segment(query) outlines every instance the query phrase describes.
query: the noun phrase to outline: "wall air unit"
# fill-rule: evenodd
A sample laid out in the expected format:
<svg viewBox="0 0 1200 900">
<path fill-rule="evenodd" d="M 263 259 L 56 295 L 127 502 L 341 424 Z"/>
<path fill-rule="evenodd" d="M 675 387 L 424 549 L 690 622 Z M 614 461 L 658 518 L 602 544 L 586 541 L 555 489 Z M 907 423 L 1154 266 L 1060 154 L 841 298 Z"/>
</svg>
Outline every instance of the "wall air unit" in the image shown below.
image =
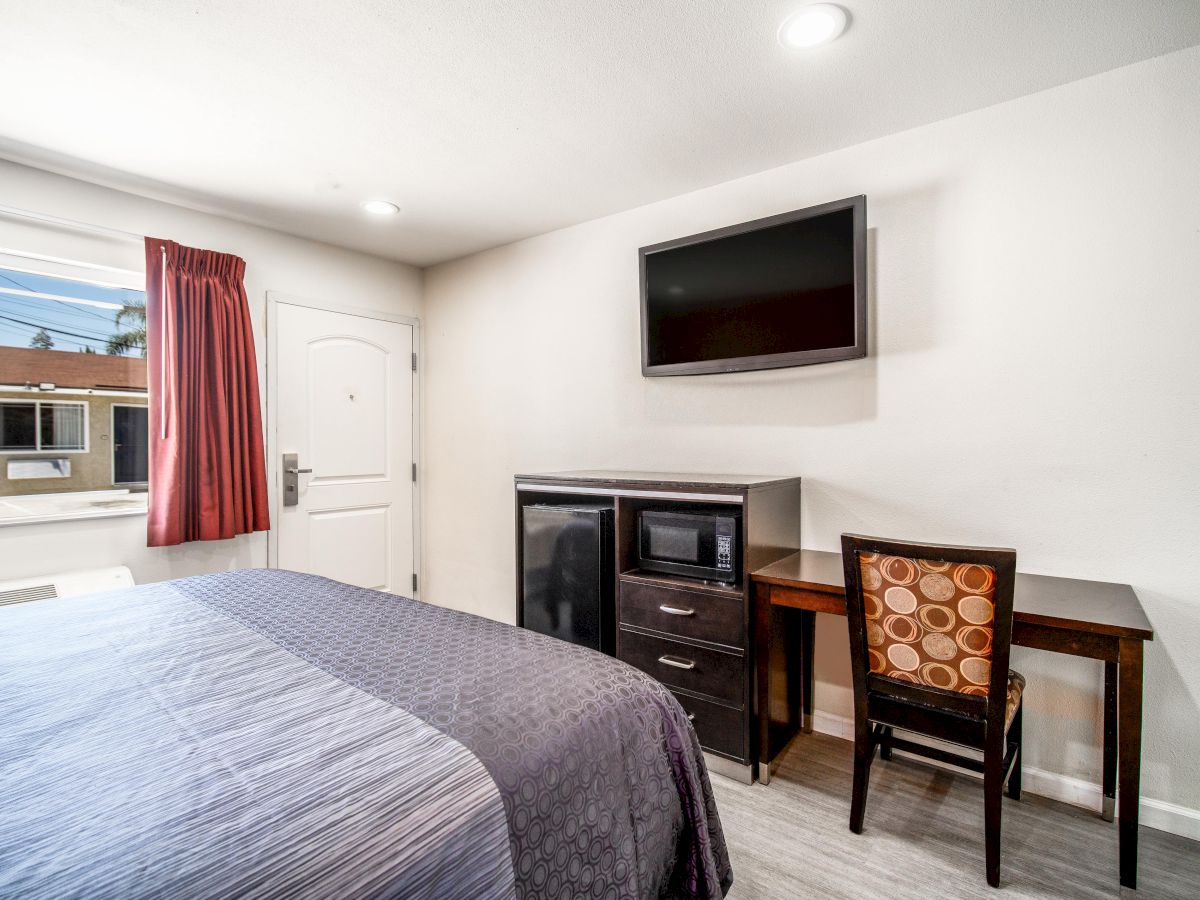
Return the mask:
<svg viewBox="0 0 1200 900">
<path fill-rule="evenodd" d="M 81 595 L 133 586 L 134 580 L 128 567 L 119 566 L 108 568 L 74 571 L 0 582 L 0 606 L 4 606 L 33 601 Z"/>
</svg>

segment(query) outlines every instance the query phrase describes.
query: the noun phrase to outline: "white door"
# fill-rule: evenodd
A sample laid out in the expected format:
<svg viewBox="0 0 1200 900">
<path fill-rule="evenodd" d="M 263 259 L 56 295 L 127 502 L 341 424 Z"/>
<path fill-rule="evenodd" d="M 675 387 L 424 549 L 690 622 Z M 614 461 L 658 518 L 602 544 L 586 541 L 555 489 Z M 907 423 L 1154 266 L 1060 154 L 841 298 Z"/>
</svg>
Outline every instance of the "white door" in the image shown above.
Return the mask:
<svg viewBox="0 0 1200 900">
<path fill-rule="evenodd" d="M 274 366 L 277 482 L 276 557 L 277 567 L 318 574 L 351 584 L 413 596 L 414 564 L 413 326 L 281 302 L 276 307 Z M 296 454 L 296 488 L 289 501 L 283 454 Z"/>
</svg>

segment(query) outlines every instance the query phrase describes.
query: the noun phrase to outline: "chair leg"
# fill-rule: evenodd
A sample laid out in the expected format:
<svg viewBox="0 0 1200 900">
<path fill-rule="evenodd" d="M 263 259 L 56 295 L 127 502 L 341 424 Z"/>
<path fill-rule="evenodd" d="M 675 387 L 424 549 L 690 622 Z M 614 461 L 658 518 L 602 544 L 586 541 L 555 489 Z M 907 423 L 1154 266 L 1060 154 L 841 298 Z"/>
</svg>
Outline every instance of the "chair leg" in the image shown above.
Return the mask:
<svg viewBox="0 0 1200 900">
<path fill-rule="evenodd" d="M 857 835 L 862 833 L 871 762 L 874 755 L 875 744 L 869 724 L 866 728 L 858 729 L 856 734 L 854 770 L 850 822 L 850 830 Z"/>
<path fill-rule="evenodd" d="M 892 739 L 893 731 L 892 726 L 884 726 L 881 733 L 880 752 L 880 758 L 885 761 L 891 761 L 892 757 Z"/>
<path fill-rule="evenodd" d="M 984 771 L 985 819 L 985 849 L 987 882 L 993 887 L 999 887 L 1001 832 L 1001 820 L 1004 773 L 1003 769 L 1004 741 L 1002 737 L 985 751 Z"/>
<path fill-rule="evenodd" d="M 1017 801 L 1021 800 L 1023 755 L 1022 734 L 1023 704 L 1018 709 L 1009 732 L 1009 738 L 1016 746 L 1016 754 L 1008 784 L 1008 794 L 1010 798 Z"/>
</svg>

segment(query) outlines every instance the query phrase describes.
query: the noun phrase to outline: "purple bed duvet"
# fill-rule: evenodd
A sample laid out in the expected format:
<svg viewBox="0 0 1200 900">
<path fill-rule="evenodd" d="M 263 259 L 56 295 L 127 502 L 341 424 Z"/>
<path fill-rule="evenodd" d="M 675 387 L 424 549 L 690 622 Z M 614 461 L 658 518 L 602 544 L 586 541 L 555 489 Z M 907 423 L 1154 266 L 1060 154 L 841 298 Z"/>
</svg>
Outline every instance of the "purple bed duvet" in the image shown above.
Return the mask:
<svg viewBox="0 0 1200 900">
<path fill-rule="evenodd" d="M 247 570 L 168 582 L 82 598 L 36 602 L 0 609 L 0 896 L 45 897 L 421 897 L 720 898 L 728 891 L 733 876 L 699 743 L 681 708 L 662 685 L 623 663 L 582 648 L 497 622 L 313 576 L 283 571 Z"/>
</svg>

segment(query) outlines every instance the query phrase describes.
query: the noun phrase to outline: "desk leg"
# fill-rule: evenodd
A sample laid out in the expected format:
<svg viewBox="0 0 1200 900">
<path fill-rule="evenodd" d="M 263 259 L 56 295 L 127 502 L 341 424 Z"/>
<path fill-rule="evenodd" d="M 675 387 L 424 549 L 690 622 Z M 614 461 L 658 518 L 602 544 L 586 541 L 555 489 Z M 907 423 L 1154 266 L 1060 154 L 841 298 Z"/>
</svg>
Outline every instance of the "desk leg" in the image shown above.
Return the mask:
<svg viewBox="0 0 1200 900">
<path fill-rule="evenodd" d="M 805 733 L 813 733 L 814 655 L 815 633 L 815 613 L 805 609 L 801 614 L 801 685 L 800 689 L 801 699 L 801 730 Z"/>
<path fill-rule="evenodd" d="M 755 670 L 755 713 L 757 721 L 757 733 L 758 781 L 764 785 L 770 783 L 771 750 L 770 743 L 770 661 L 773 626 L 773 614 L 771 602 L 771 586 L 767 584 L 756 584 L 754 592 L 755 625 L 754 632 Z"/>
<path fill-rule="evenodd" d="M 1102 817 L 1105 821 L 1112 822 L 1115 816 L 1117 778 L 1118 746 L 1118 663 L 1107 660 L 1104 664 L 1103 751 L 1103 780 Z"/>
<path fill-rule="evenodd" d="M 1139 639 L 1121 639 L 1119 650 L 1118 701 L 1119 717 L 1118 758 L 1120 867 L 1120 882 L 1123 887 L 1136 888 L 1138 853 L 1138 823 L 1140 792 L 1143 672 L 1143 644 Z"/>
</svg>

